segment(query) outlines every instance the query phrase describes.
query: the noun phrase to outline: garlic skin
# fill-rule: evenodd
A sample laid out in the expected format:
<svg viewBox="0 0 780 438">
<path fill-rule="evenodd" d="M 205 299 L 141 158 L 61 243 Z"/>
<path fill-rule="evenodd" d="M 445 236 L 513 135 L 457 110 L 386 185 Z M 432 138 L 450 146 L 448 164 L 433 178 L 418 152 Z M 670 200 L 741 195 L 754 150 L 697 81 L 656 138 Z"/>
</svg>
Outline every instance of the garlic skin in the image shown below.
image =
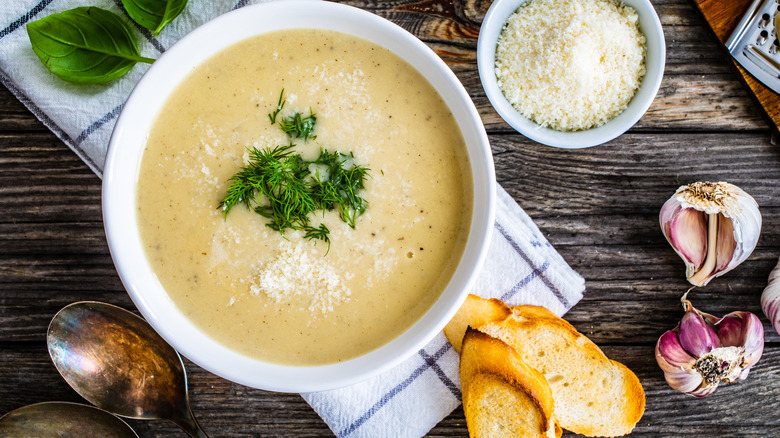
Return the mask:
<svg viewBox="0 0 780 438">
<path fill-rule="evenodd" d="M 763 312 L 772 325 L 775 331 L 780 334 L 780 260 L 778 260 L 778 264 L 776 266 L 770 273 L 768 279 L 768 283 L 761 296 L 761 305 Z"/>
<path fill-rule="evenodd" d="M 671 198 L 664 203 L 659 215 L 659 220 L 663 234 L 675 251 L 685 262 L 687 280 L 695 286 L 705 286 L 709 281 L 730 271 L 750 256 L 758 241 L 762 223 L 762 219 L 756 202 L 751 196 L 735 185 L 725 182 L 697 182 L 679 188 Z"/>
<path fill-rule="evenodd" d="M 682 302 L 686 312 L 677 327 L 664 333 L 659 339 L 655 348 L 656 358 L 668 384 L 675 390 L 700 398 L 705 397 L 715 391 L 721 382 L 732 383 L 738 379 L 746 379 L 752 366 L 761 358 L 764 346 L 764 329 L 757 316 L 749 312 L 733 312 L 719 319 L 711 315 L 698 311 L 684 296 Z"/>
</svg>

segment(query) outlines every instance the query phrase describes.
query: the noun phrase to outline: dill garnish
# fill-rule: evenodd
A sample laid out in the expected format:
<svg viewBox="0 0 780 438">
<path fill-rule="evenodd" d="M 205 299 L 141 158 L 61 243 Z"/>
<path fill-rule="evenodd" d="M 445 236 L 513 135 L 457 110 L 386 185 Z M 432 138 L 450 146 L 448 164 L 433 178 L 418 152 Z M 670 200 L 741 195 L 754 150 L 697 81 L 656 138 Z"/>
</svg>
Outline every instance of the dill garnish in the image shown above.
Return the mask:
<svg viewBox="0 0 780 438">
<path fill-rule="evenodd" d="M 292 115 L 285 118 L 278 123 L 283 132 L 287 133 L 291 139 L 297 138 L 301 138 L 305 141 L 316 139 L 316 135 L 312 135 L 313 130 L 316 122 L 316 117 L 310 108 L 310 115 L 305 117 L 301 113 L 297 112 Z M 286 102 L 284 98 L 284 89 L 282 89 L 280 95 L 276 108 L 273 112 L 268 114 L 269 119 L 272 125 L 276 123 L 277 117 L 282 110 Z"/>
<path fill-rule="evenodd" d="M 322 204 L 327 205 L 331 211 L 337 204 L 340 208 L 340 218 L 352 228 L 355 229 L 355 221 L 365 210 L 368 202 L 358 194 L 364 187 L 364 179 L 369 169 L 365 167 L 354 164 L 354 157 L 352 153 L 348 155 L 337 152 L 330 153 L 322 148 L 320 155 L 312 164 L 326 166 L 328 179 L 322 181 L 315 176 L 318 181 L 318 198 Z"/>
<path fill-rule="evenodd" d="M 316 139 L 316 135 L 311 135 L 316 121 L 316 118 L 310 108 L 310 115 L 304 118 L 301 113 L 296 112 L 296 113 L 283 119 L 279 124 L 281 129 L 292 138 L 301 138 L 305 141 Z"/>
<path fill-rule="evenodd" d="M 283 234 L 288 229 L 305 231 L 304 238 L 321 240 L 330 243 L 330 230 L 322 223 L 315 227 L 310 222 L 311 213 L 338 210 L 340 219 L 354 230 L 356 219 L 365 212 L 368 202 L 360 195 L 369 169 L 354 163 L 354 155 L 321 148 L 319 156 L 313 161 L 306 161 L 292 149 L 296 146 L 292 142 L 287 145 L 259 149 L 255 147 L 248 149 L 249 162 L 230 178 L 227 193 L 218 206 L 227 215 L 234 206 L 242 204 L 269 220 L 265 225 Z M 312 133 L 316 119 L 313 114 L 303 119 L 298 112 L 294 115 L 280 122 L 280 126 L 291 138 L 315 139 Z M 277 108 L 268 118 L 274 122 L 285 103 L 282 90 Z M 284 129 L 290 118 L 296 126 L 292 129 Z"/>
<path fill-rule="evenodd" d="M 284 94 L 284 89 L 282 89 L 280 95 L 277 107 L 274 112 L 268 114 L 268 116 L 272 125 L 276 123 L 276 118 L 280 111 L 281 112 L 286 101 L 282 99 Z"/>
<path fill-rule="evenodd" d="M 328 228 L 322 223 L 317 228 L 310 224 L 310 214 L 319 211 L 331 211 L 338 208 L 340 219 L 355 229 L 355 221 L 366 209 L 368 202 L 358 194 L 364 187 L 364 182 L 368 171 L 366 167 L 354 164 L 352 154 L 343 154 L 322 149 L 318 158 L 312 161 L 305 160 L 291 149 L 296 145 L 291 145 L 260 149 L 254 148 L 249 149 L 249 163 L 232 177 L 226 194 L 219 206 L 226 216 L 235 205 L 242 204 L 269 220 L 267 226 L 282 233 L 288 229 L 305 231 L 305 237 L 330 242 Z"/>
</svg>

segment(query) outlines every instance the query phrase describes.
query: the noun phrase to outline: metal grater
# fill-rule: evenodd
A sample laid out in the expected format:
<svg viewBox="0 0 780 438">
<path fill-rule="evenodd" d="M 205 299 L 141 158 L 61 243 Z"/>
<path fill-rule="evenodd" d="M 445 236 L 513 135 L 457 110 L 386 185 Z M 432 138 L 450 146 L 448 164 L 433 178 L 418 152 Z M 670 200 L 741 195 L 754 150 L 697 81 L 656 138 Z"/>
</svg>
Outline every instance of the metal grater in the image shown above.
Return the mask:
<svg viewBox="0 0 780 438">
<path fill-rule="evenodd" d="M 780 15 L 778 11 L 780 0 L 755 0 L 750 7 L 726 43 L 726 47 L 737 62 L 757 79 L 776 93 L 780 93 L 780 42 L 778 38 L 777 28 L 780 23 Z"/>
</svg>

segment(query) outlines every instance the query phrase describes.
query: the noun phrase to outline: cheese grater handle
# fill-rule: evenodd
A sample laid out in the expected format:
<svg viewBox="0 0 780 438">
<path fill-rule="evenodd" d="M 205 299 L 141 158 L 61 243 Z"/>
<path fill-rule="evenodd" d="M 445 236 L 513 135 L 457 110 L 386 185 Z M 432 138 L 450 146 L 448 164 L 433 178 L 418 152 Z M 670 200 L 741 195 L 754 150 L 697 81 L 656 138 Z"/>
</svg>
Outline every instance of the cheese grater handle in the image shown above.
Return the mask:
<svg viewBox="0 0 780 438">
<path fill-rule="evenodd" d="M 726 42 L 726 47 L 736 62 L 760 82 L 776 93 L 780 93 L 780 42 L 778 32 L 780 20 L 780 0 L 754 0 L 734 31 Z"/>
<path fill-rule="evenodd" d="M 731 52 L 737 43 L 750 28 L 750 24 L 754 21 L 762 4 L 762 0 L 754 0 L 750 7 L 745 13 L 732 34 L 726 42 L 725 47 Z"/>
</svg>

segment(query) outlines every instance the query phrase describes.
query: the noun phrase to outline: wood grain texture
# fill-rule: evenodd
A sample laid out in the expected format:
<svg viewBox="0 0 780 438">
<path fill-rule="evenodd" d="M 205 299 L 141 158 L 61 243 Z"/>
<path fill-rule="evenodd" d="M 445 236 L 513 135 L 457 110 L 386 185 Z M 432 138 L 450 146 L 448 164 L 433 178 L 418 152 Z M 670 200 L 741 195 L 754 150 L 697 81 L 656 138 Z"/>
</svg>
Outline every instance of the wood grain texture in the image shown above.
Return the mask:
<svg viewBox="0 0 780 438">
<path fill-rule="evenodd" d="M 692 0 L 652 0 L 664 28 L 667 53 L 665 73 L 659 93 L 646 115 L 640 121 L 634 129 L 700 131 L 762 130 L 767 128 L 768 119 L 730 65 L 730 60 Z M 450 0 L 424 1 L 397 0 L 377 1 L 349 0 L 344 3 L 365 9 L 392 20 L 421 38 L 447 62 L 463 83 L 474 101 L 487 128 L 492 131 L 510 132 L 511 128 L 503 122 L 490 105 L 481 86 L 476 67 L 476 37 L 473 28 L 478 28 L 485 13 L 492 2 L 487 0 L 457 0 L 452 7 Z M 0 129 L 48 132 L 44 126 L 29 116 L 29 112 L 4 89 L 0 89 Z"/>
<path fill-rule="evenodd" d="M 347 2 L 393 20 L 422 39 L 448 63 L 471 95 L 489 132 L 499 182 L 528 213 L 561 254 L 586 279 L 587 293 L 565 317 L 603 348 L 610 357 L 628 365 L 641 379 L 647 394 L 647 410 L 633 437 L 726 436 L 732 437 L 780 436 L 780 339 L 762 315 L 757 301 L 780 251 L 780 149 L 770 144 L 770 126 L 697 8 L 691 0 L 652 0 L 664 26 L 667 45 L 667 65 L 661 89 L 649 111 L 630 132 L 602 146 L 569 152 L 539 145 L 515 133 L 502 121 L 486 100 L 476 69 L 476 33 L 491 1 L 354 0 Z M 106 244 L 100 208 L 100 180 L 6 89 L 0 88 L 0 359 L 0 414 L 31 403 L 49 400 L 82 401 L 59 376 L 49 360 L 44 343 L 47 323 L 60 308 L 74 301 L 95 299 L 135 310 L 117 275 Z M 668 245 L 658 227 L 658 209 L 679 185 L 698 180 L 726 180 L 741 186 L 757 199 L 764 217 L 763 232 L 755 253 L 739 268 L 690 294 L 698 308 L 716 314 L 745 309 L 760 315 L 767 334 L 765 355 L 746 381 L 725 387 L 702 401 L 673 392 L 664 381 L 653 355 L 655 340 L 683 316 L 679 298 L 688 288 L 681 261 Z M 330 430 L 297 394 L 270 393 L 228 382 L 186 361 L 193 408 L 205 430 L 215 437 L 332 437 Z M 463 411 L 458 409 L 429 432 L 430 437 L 467 437 Z M 183 437 L 176 427 L 164 421 L 129 421 L 142 437 Z"/>
<path fill-rule="evenodd" d="M 731 0 L 727 1 L 717 0 L 694 0 L 700 10 L 720 42 L 724 45 L 753 1 L 751 0 Z M 776 127 L 780 126 L 780 95 L 757 80 L 732 58 L 732 63 L 765 111 Z"/>
</svg>

